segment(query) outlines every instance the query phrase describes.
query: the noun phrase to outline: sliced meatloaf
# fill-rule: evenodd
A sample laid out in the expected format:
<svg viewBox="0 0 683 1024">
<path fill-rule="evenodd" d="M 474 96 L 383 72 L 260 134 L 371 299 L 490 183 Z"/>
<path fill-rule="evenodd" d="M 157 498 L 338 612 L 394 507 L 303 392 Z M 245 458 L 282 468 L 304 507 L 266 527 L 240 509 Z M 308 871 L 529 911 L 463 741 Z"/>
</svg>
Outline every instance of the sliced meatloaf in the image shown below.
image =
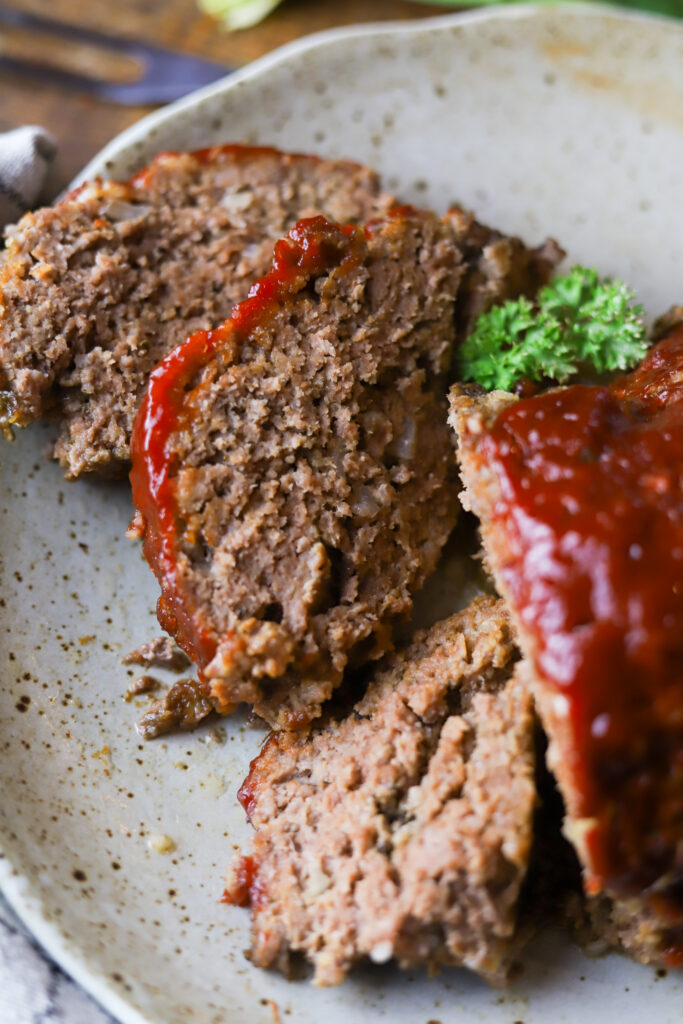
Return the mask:
<svg viewBox="0 0 683 1024">
<path fill-rule="evenodd" d="M 456 518 L 455 467 L 442 379 L 453 346 L 453 307 L 462 271 L 459 252 L 448 223 L 404 207 L 366 230 L 339 227 L 319 218 L 301 222 L 276 248 L 272 269 L 219 330 L 197 334 L 169 355 L 153 373 L 133 433 L 133 500 L 139 512 L 134 531 L 145 537 L 145 553 L 161 584 L 159 619 L 200 668 L 220 711 L 246 700 L 270 722 L 292 729 L 309 722 L 340 681 L 347 662 L 379 656 L 390 644 L 390 625 L 412 607 L 411 595 L 433 568 Z"/>
<path fill-rule="evenodd" d="M 0 430 L 28 423 L 47 414 L 61 418 L 62 430 L 54 452 L 70 478 L 89 471 L 113 473 L 127 468 L 131 427 L 147 377 L 158 361 L 195 331 L 219 324 L 269 267 L 274 243 L 299 219 L 320 213 L 339 223 L 363 223 L 394 205 L 374 172 L 357 164 L 232 145 L 191 153 L 165 153 L 127 183 L 97 181 L 74 191 L 54 206 L 29 214 L 7 232 L 7 244 L 0 263 Z M 466 270 L 457 330 L 465 331 L 476 313 L 511 294 L 534 292 L 547 278 L 560 253 L 550 242 L 535 251 L 480 224 L 462 210 L 452 215 Z"/>
<path fill-rule="evenodd" d="M 307 736 L 273 733 L 252 766 L 239 795 L 255 831 L 251 855 L 236 859 L 228 872 L 226 901 L 251 905 L 253 925 L 250 957 L 257 966 L 286 968 L 291 952 L 303 953 L 314 966 L 317 985 L 335 985 L 362 958 L 381 964 L 393 958 L 402 966 L 465 965 L 495 985 L 504 985 L 521 943 L 517 930 L 517 904 L 530 853 L 535 798 L 532 709 L 528 692 L 517 684 L 513 668 L 517 654 L 502 601 L 480 596 L 465 610 L 419 635 L 407 650 L 384 661 L 361 700 L 346 717 L 330 720 Z"/>
<path fill-rule="evenodd" d="M 538 248 L 528 249 L 519 238 L 508 236 L 478 222 L 470 211 L 454 206 L 447 215 L 462 251 L 465 270 L 456 308 L 456 332 L 459 341 L 468 336 L 479 316 L 495 305 L 520 295 L 532 297 L 548 282 L 565 253 L 553 239 L 548 239 Z"/>
<path fill-rule="evenodd" d="M 683 967 L 683 530 L 683 326 L 678 325 L 652 349 L 639 369 L 608 387 L 573 386 L 519 401 L 501 392 L 484 395 L 460 386 L 453 389 L 451 421 L 458 435 L 465 504 L 479 516 L 486 557 L 517 628 L 539 711 L 549 738 L 549 758 L 567 807 L 565 831 L 579 853 L 595 919 L 608 937 L 645 962 Z"/>
<path fill-rule="evenodd" d="M 364 222 L 386 210 L 394 200 L 381 190 L 377 174 L 357 164 L 282 153 L 273 149 L 227 146 L 191 153 L 164 153 L 127 183 L 96 181 L 72 192 L 54 206 L 28 214 L 7 233 L 6 250 L 0 264 L 0 424 L 26 424 L 49 411 L 62 417 L 63 427 L 55 452 L 70 477 L 90 470 L 114 471 L 128 463 L 131 425 L 149 372 L 162 357 L 196 330 L 219 324 L 270 265 L 274 243 L 300 218 L 321 213 L 340 222 Z"/>
</svg>

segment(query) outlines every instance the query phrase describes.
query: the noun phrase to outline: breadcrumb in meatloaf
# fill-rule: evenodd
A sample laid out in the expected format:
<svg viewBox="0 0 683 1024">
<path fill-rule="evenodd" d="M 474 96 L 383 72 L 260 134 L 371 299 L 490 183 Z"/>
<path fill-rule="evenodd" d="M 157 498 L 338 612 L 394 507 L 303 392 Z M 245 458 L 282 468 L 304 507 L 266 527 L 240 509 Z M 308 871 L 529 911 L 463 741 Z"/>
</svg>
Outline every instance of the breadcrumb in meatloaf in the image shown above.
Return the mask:
<svg viewBox="0 0 683 1024">
<path fill-rule="evenodd" d="M 317 985 L 337 985 L 356 962 L 366 958 L 381 964 L 393 958 L 402 966 L 466 965 L 494 985 L 504 985 L 523 938 L 517 931 L 517 901 L 530 854 L 535 797 L 532 708 L 528 692 L 517 684 L 514 674 L 516 650 L 503 601 L 480 596 L 464 611 L 418 635 L 406 651 L 389 657 L 377 670 L 364 697 L 346 717 L 325 722 L 308 736 L 274 733 L 253 763 L 239 796 L 255 829 L 251 855 L 236 859 L 228 871 L 226 901 L 252 905 L 251 960 L 258 966 L 286 969 L 291 952 L 303 953 L 314 967 Z"/>
<path fill-rule="evenodd" d="M 272 270 L 220 330 L 195 336 L 168 356 L 153 373 L 133 434 L 133 500 L 140 513 L 135 529 L 145 536 L 145 552 L 162 585 L 159 619 L 201 669 L 219 710 L 228 711 L 244 700 L 271 723 L 291 729 L 307 724 L 340 681 L 347 663 L 377 657 L 389 647 L 392 622 L 411 611 L 413 594 L 433 568 L 456 519 L 455 466 L 442 382 L 453 344 L 453 308 L 462 269 L 450 226 L 432 215 L 402 208 L 365 230 L 342 228 L 318 218 L 300 223 L 277 247 Z"/>
<path fill-rule="evenodd" d="M 320 213 L 341 222 L 363 222 L 387 210 L 393 202 L 374 172 L 353 162 L 282 153 L 272 149 L 230 145 L 189 153 L 164 153 L 127 183 L 94 181 L 70 193 L 53 207 L 30 213 L 6 232 L 6 248 L 0 264 L 0 425 L 24 425 L 48 413 L 60 416 L 63 428 L 54 452 L 70 478 L 89 471 L 116 472 L 126 468 L 132 424 L 148 374 L 161 358 L 195 331 L 219 324 L 270 264 L 274 243 L 300 218 Z"/>
</svg>

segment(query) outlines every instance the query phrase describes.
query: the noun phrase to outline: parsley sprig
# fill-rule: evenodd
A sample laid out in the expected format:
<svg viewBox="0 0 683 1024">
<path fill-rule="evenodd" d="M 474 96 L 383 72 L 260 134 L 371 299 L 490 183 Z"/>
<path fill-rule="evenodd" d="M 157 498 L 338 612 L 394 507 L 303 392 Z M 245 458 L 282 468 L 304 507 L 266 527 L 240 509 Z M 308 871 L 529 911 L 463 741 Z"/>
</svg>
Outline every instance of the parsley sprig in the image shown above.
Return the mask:
<svg viewBox="0 0 683 1024">
<path fill-rule="evenodd" d="M 601 279 L 595 269 L 577 266 L 539 291 L 535 305 L 523 297 L 493 308 L 480 316 L 473 331 L 461 346 L 458 354 L 460 375 L 464 380 L 475 380 L 487 389 L 511 390 L 519 379 L 526 378 L 536 381 L 548 379 L 562 383 L 589 365 L 599 372 L 628 369 L 643 357 L 647 349 L 642 307 L 635 303 L 632 291 L 621 280 Z"/>
</svg>

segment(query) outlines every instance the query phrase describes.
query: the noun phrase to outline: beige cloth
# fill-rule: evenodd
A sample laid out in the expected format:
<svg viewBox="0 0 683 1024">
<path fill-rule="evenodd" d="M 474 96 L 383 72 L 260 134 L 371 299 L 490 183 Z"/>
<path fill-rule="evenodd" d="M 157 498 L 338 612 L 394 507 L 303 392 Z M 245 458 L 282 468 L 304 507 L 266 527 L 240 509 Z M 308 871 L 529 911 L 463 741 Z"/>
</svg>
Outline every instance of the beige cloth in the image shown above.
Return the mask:
<svg viewBox="0 0 683 1024">
<path fill-rule="evenodd" d="M 57 153 L 55 141 L 49 133 L 37 126 L 25 126 L 0 134 L 0 228 L 16 220 L 37 203 L 43 196 Z"/>
</svg>

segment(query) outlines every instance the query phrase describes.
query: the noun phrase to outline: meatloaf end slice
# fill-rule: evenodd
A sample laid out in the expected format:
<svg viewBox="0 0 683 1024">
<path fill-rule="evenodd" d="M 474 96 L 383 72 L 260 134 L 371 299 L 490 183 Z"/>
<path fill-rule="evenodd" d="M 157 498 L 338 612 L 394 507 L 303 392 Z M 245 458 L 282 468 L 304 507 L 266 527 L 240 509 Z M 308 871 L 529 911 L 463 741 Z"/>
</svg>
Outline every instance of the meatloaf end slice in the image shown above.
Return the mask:
<svg viewBox="0 0 683 1024">
<path fill-rule="evenodd" d="M 533 298 L 541 287 L 548 283 L 557 266 L 565 256 L 564 250 L 552 239 L 548 239 L 536 248 L 528 248 L 522 240 L 514 236 L 508 236 L 477 221 L 472 212 L 454 206 L 447 215 L 463 253 L 464 274 L 456 309 L 456 329 L 458 340 L 464 340 L 471 332 L 479 316 L 493 306 L 521 295 Z"/>
<path fill-rule="evenodd" d="M 251 959 L 257 966 L 286 969 L 291 953 L 303 953 L 314 966 L 317 985 L 337 985 L 357 961 L 386 962 L 393 958 L 403 967 L 465 965 L 495 985 L 504 985 L 523 940 L 517 929 L 517 904 L 530 853 L 535 799 L 532 708 L 528 691 L 517 684 L 513 669 L 517 654 L 503 601 L 480 596 L 464 611 L 418 635 L 404 652 L 390 656 L 375 673 L 365 695 L 347 716 L 326 722 L 309 735 L 274 733 L 252 765 L 239 796 L 256 831 L 250 856 L 235 859 L 228 871 L 226 901 L 252 905 Z"/>
<path fill-rule="evenodd" d="M 519 401 L 507 393 L 482 394 L 472 387 L 456 386 L 451 393 L 451 422 L 456 431 L 464 490 L 460 500 L 479 517 L 486 559 L 515 624 L 537 706 L 549 740 L 548 757 L 567 807 L 564 829 L 582 861 L 589 912 L 602 935 L 641 961 L 669 966 L 683 966 L 683 730 L 680 723 L 683 704 L 683 517 L 683 385 L 683 327 L 675 325 L 636 371 L 607 388 L 576 386 Z M 587 493 L 589 505 L 574 495 Z"/>
<path fill-rule="evenodd" d="M 232 145 L 191 153 L 164 153 L 127 183 L 94 181 L 70 193 L 53 207 L 28 214 L 6 232 L 6 248 L 0 262 L 0 426 L 24 425 L 48 413 L 62 418 L 62 431 L 54 452 L 71 478 L 88 471 L 119 472 L 127 467 L 131 426 L 148 374 L 160 359 L 195 331 L 219 324 L 270 265 L 274 244 L 299 218 L 322 214 L 341 223 L 362 223 L 386 211 L 395 201 L 381 189 L 377 174 L 357 164 Z"/>
<path fill-rule="evenodd" d="M 220 711 L 246 700 L 269 722 L 296 729 L 312 718 L 340 680 L 348 660 L 357 663 L 382 654 L 390 644 L 390 626 L 412 608 L 412 595 L 433 568 L 456 519 L 456 471 L 442 379 L 453 343 L 453 308 L 461 273 L 460 255 L 449 226 L 432 215 L 403 208 L 365 230 L 339 227 L 319 218 L 300 223 L 276 248 L 272 270 L 220 330 L 198 334 L 168 356 L 153 373 L 133 433 L 133 497 L 147 557 L 161 582 L 160 619 L 202 671 Z"/>
</svg>

